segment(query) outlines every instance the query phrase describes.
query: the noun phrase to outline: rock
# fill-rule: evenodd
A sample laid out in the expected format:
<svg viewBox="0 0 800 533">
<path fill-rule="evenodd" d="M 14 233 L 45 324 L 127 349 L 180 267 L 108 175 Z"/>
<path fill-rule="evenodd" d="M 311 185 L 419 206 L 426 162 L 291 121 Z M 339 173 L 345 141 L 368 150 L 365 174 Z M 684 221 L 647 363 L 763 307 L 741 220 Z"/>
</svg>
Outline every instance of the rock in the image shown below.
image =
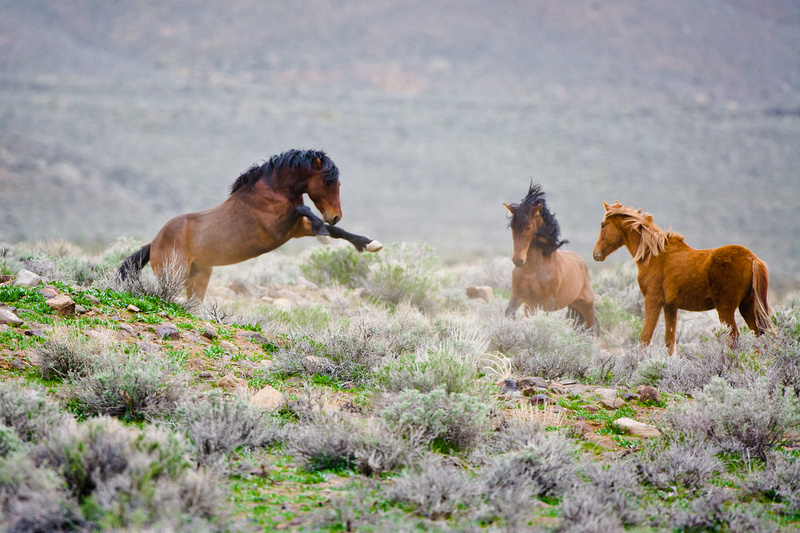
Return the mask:
<svg viewBox="0 0 800 533">
<path fill-rule="evenodd" d="M 244 279 L 236 277 L 228 286 L 236 295 L 250 297 L 260 296 L 262 291 L 258 287 Z"/>
<path fill-rule="evenodd" d="M 290 300 L 283 298 L 276 298 L 273 302 L 273 306 L 283 311 L 289 312 L 292 308 L 292 303 Z"/>
<path fill-rule="evenodd" d="M 101 304 L 100 300 L 96 297 L 94 295 L 88 294 L 83 294 L 84 298 L 88 301 L 94 306 L 97 306 Z"/>
<path fill-rule="evenodd" d="M 303 276 L 298 276 L 296 281 L 297 285 L 305 287 L 312 290 L 318 290 L 319 287 L 314 283 L 309 280 Z"/>
<path fill-rule="evenodd" d="M 82 315 L 87 313 L 87 309 L 80 305 L 78 305 L 76 303 L 75 310 L 75 314 L 78 315 Z"/>
<path fill-rule="evenodd" d="M 538 387 L 528 387 L 521 390 L 521 395 L 529 397 L 538 394 L 546 393 L 549 389 Z"/>
<path fill-rule="evenodd" d="M 333 362 L 328 358 L 316 356 L 307 356 L 302 360 L 302 364 L 305 370 L 310 373 L 322 373 L 334 368 Z"/>
<path fill-rule="evenodd" d="M 246 393 L 248 387 L 246 381 L 243 379 L 230 374 L 229 374 L 217 380 L 216 385 L 221 388 L 230 393 L 242 394 Z"/>
<path fill-rule="evenodd" d="M 240 350 L 237 346 L 230 342 L 225 340 L 220 340 L 219 342 L 219 346 L 223 349 L 229 352 L 237 352 Z"/>
<path fill-rule="evenodd" d="M 662 403 L 662 397 L 658 390 L 651 386 L 645 386 L 639 391 L 640 400 L 644 402 L 649 402 Z"/>
<path fill-rule="evenodd" d="M 0 285 L 4 284 L 5 283 L 12 282 L 15 278 L 15 276 L 11 275 L 0 275 Z"/>
<path fill-rule="evenodd" d="M 138 337 L 138 334 L 134 327 L 126 323 L 119 323 L 119 331 L 125 334 L 122 336 Z"/>
<path fill-rule="evenodd" d="M 54 298 L 59 295 L 59 290 L 52 286 L 48 286 L 37 291 L 47 300 Z"/>
<path fill-rule="evenodd" d="M 337 301 L 343 298 L 343 293 L 341 289 L 337 288 L 330 287 L 322 290 L 322 295 L 326 301 L 331 302 Z"/>
<path fill-rule="evenodd" d="M 493 296 L 493 291 L 492 287 L 486 286 L 474 286 L 466 288 L 466 294 L 469 299 L 478 299 L 482 300 L 486 302 L 490 302 Z"/>
<path fill-rule="evenodd" d="M 530 404 L 534 405 L 545 404 L 554 404 L 555 400 L 546 395 L 542 394 L 537 394 L 532 396 L 528 400 Z"/>
<path fill-rule="evenodd" d="M 582 409 L 589 412 L 595 413 L 599 411 L 599 408 L 594 405 L 588 404 L 580 407 Z"/>
<path fill-rule="evenodd" d="M 594 432 L 593 428 L 587 423 L 583 421 L 578 421 L 573 424 L 573 428 L 578 434 L 583 435 L 589 434 Z"/>
<path fill-rule="evenodd" d="M 44 338 L 46 337 L 44 328 L 30 328 L 32 329 L 25 330 L 24 333 L 25 336 L 29 336 L 33 337 Z"/>
<path fill-rule="evenodd" d="M 639 394 L 628 392 L 622 392 L 624 393 L 620 393 L 620 397 L 624 400 L 626 401 L 630 401 L 639 400 L 640 398 Z"/>
<path fill-rule="evenodd" d="M 267 359 L 262 359 L 258 364 L 258 369 L 267 371 L 271 370 L 274 365 L 274 361 Z"/>
<path fill-rule="evenodd" d="M 202 334 L 203 337 L 210 340 L 214 340 L 218 336 L 217 332 L 210 328 L 206 328 Z"/>
<path fill-rule="evenodd" d="M 206 371 L 198 373 L 198 379 L 209 380 L 213 379 L 213 374 L 210 372 Z"/>
<path fill-rule="evenodd" d="M 642 437 L 657 437 L 661 436 L 660 431 L 653 426 L 639 422 L 629 418 L 620 418 L 612 422 L 612 424 L 627 434 Z"/>
<path fill-rule="evenodd" d="M 524 377 L 520 379 L 516 382 L 518 388 L 521 390 L 532 387 L 537 387 L 547 389 L 548 386 L 547 381 L 540 377 L 530 377 Z"/>
<path fill-rule="evenodd" d="M 271 305 L 274 303 L 274 299 L 272 297 L 266 296 L 262 296 L 261 299 L 261 301 L 269 305 Z"/>
<path fill-rule="evenodd" d="M 592 391 L 596 396 L 609 401 L 612 401 L 617 398 L 617 389 L 605 388 L 597 388 Z"/>
<path fill-rule="evenodd" d="M 562 413 L 566 415 L 569 411 L 570 410 L 559 405 L 553 405 L 551 411 L 555 413 L 562 414 Z"/>
<path fill-rule="evenodd" d="M 520 395 L 517 385 L 515 381 L 510 379 L 503 379 L 496 382 L 500 389 L 499 394 L 502 395 L 506 394 L 514 396 Z"/>
<path fill-rule="evenodd" d="M 284 400 L 283 394 L 269 385 L 267 385 L 252 396 L 249 402 L 252 406 L 269 410 L 273 410 L 279 407 L 283 404 Z"/>
<path fill-rule="evenodd" d="M 180 335 L 177 329 L 174 325 L 170 324 L 162 324 L 154 326 L 153 330 L 159 339 L 165 339 L 176 340 L 180 339 Z"/>
<path fill-rule="evenodd" d="M 10 327 L 6 324 L 2 323 L 1 325 L 0 323 L 0 333 L 4 333 L 10 330 Z"/>
<path fill-rule="evenodd" d="M 73 299 L 68 295 L 62 294 L 53 298 L 46 300 L 47 305 L 57 314 L 63 317 L 70 316 L 74 316 L 76 305 Z"/>
<path fill-rule="evenodd" d="M 351 390 L 356 388 L 357 387 L 356 383 L 352 381 L 349 381 L 342 384 L 341 387 L 342 390 Z"/>
<path fill-rule="evenodd" d="M 568 394 L 567 389 L 560 383 L 553 381 L 548 384 L 548 388 L 550 392 L 563 396 Z"/>
<path fill-rule="evenodd" d="M 8 308 L 0 308 L 0 324 L 9 324 L 12 326 L 21 326 L 24 322 L 15 312 Z"/>
<path fill-rule="evenodd" d="M 620 398 L 609 399 L 603 398 L 599 402 L 602 406 L 608 409 L 614 410 L 619 408 L 625 405 L 625 401 Z"/>
<path fill-rule="evenodd" d="M 155 354 L 161 352 L 161 347 L 156 344 L 144 341 L 140 341 L 135 344 L 141 352 L 148 354 Z"/>
<path fill-rule="evenodd" d="M 283 299 L 287 300 L 294 304 L 295 304 L 300 300 L 300 296 L 293 291 L 289 289 L 280 289 L 272 288 L 270 292 L 269 296 L 273 297 L 275 301 Z"/>
<path fill-rule="evenodd" d="M 575 380 L 569 379 L 567 380 L 562 380 L 561 383 L 564 386 L 568 386 L 580 384 Z"/>
<path fill-rule="evenodd" d="M 205 361 L 199 358 L 192 358 L 187 361 L 186 365 L 187 369 L 192 370 L 204 370 L 206 365 L 205 366 Z"/>
<path fill-rule="evenodd" d="M 18 286 L 26 287 L 30 288 L 35 287 L 40 284 L 41 280 L 40 276 L 28 270 L 23 269 L 18 272 L 16 276 L 15 283 Z"/>
<path fill-rule="evenodd" d="M 239 331 L 238 336 L 249 340 L 256 343 L 263 344 L 269 344 L 271 343 L 270 339 L 269 339 L 262 334 L 258 332 L 248 331 Z"/>
<path fill-rule="evenodd" d="M 131 304 L 126 307 L 127 311 L 134 313 L 138 313 L 142 310 L 136 306 L 132 304 Z"/>
</svg>

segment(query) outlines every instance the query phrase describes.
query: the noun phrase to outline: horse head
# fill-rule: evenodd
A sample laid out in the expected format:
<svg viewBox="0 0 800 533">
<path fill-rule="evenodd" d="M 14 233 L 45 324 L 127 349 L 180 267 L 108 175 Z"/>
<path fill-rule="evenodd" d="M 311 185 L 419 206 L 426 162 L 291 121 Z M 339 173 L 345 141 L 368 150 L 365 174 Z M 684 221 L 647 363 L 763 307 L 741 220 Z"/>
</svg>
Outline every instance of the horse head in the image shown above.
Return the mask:
<svg viewBox="0 0 800 533">
<path fill-rule="evenodd" d="M 311 166 L 312 171 L 307 183 L 306 193 L 323 216 L 323 221 L 334 226 L 342 217 L 342 212 L 339 194 L 340 184 L 338 177 L 338 169 L 324 154 L 322 158 L 316 157 Z"/>
<path fill-rule="evenodd" d="M 532 242 L 536 237 L 537 233 L 543 222 L 540 213 L 545 204 L 540 204 L 513 206 L 515 205 L 504 204 L 512 216 L 510 224 L 512 231 L 512 235 L 514 246 L 514 251 L 512 257 L 512 261 L 516 267 L 523 266 Z"/>
<path fill-rule="evenodd" d="M 624 245 L 624 235 L 619 225 L 620 223 L 619 216 L 615 217 L 609 215 L 610 208 L 619 208 L 623 206 L 617 201 L 613 206 L 609 206 L 604 200 L 605 213 L 601 225 L 601 230 L 593 250 L 593 257 L 595 261 L 603 261 L 612 253 Z"/>
</svg>

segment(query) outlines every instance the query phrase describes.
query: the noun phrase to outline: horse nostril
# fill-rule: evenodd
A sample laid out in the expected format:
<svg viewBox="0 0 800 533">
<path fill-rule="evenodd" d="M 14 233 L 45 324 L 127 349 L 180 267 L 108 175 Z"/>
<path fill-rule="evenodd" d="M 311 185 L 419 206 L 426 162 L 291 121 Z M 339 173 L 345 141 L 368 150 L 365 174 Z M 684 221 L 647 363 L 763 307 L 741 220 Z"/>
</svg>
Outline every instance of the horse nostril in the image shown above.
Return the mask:
<svg viewBox="0 0 800 533">
<path fill-rule="evenodd" d="M 335 215 L 332 219 L 332 220 L 331 224 L 333 225 L 337 224 L 340 219 L 341 219 L 341 216 L 337 215 Z"/>
</svg>

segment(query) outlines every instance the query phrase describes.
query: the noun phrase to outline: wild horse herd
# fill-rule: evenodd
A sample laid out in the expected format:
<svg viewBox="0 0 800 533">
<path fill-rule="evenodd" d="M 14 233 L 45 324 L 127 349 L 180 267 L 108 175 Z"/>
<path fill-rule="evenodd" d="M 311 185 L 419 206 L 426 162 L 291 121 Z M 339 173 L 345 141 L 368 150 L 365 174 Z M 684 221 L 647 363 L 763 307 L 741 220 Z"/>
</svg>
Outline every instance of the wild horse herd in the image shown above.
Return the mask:
<svg viewBox="0 0 800 533">
<path fill-rule="evenodd" d="M 125 260 L 119 270 L 120 279 L 136 276 L 149 261 L 155 273 L 178 272 L 183 278 L 188 298 L 204 299 L 213 267 L 241 262 L 278 248 L 292 238 L 315 236 L 325 244 L 332 238 L 348 240 L 359 251 L 378 252 L 383 246 L 377 241 L 345 231 L 335 225 L 342 218 L 338 168 L 324 152 L 309 150 L 289 150 L 247 170 L 233 183 L 229 197 L 222 203 L 204 211 L 179 215 L 166 223 L 153 240 Z M 702 311 L 716 309 L 720 320 L 728 328 L 730 345 L 736 345 L 739 333 L 733 314 L 737 308 L 749 328 L 758 335 L 772 328 L 767 300 L 768 272 L 766 264 L 745 247 L 734 245 L 704 250 L 692 249 L 677 232 L 660 230 L 649 214 L 619 204 L 605 204 L 605 212 L 592 256 L 598 262 L 625 245 L 638 268 L 638 284 L 644 296 L 645 319 L 640 342 L 649 344 L 662 309 L 665 321 L 665 341 L 671 355 L 675 350 L 677 310 Z M 559 249 L 568 241 L 560 240 L 560 228 L 539 185 L 533 185 L 519 204 L 504 204 L 511 214 L 510 224 L 513 240 L 512 290 L 506 314 L 512 317 L 522 304 L 526 314 L 532 309 L 552 311 L 568 308 L 571 316 L 586 328 L 594 328 L 594 298 L 587 264 L 577 253 Z M 304 203 L 303 196 L 307 195 L 322 215 L 319 219 Z"/>
</svg>

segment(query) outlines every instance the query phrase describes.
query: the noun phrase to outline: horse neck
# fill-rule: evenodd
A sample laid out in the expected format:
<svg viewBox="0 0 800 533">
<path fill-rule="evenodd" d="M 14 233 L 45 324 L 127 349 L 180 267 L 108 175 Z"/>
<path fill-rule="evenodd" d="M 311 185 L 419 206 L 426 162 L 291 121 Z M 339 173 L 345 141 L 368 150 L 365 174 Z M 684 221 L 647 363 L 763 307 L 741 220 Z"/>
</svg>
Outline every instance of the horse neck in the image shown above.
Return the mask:
<svg viewBox="0 0 800 533">
<path fill-rule="evenodd" d="M 547 256 L 544 255 L 542 248 L 536 245 L 536 241 L 535 240 L 530 243 L 525 261 L 525 265 L 529 265 L 533 267 L 545 265 L 549 265 L 557 252 L 556 250 Z"/>
<path fill-rule="evenodd" d="M 640 232 L 635 230 L 628 229 L 623 226 L 622 228 L 624 244 L 633 258 L 635 258 L 638 252 L 642 242 L 642 236 Z M 643 261 L 638 261 L 637 264 L 641 263 Z"/>
<path fill-rule="evenodd" d="M 302 192 L 298 193 L 284 187 L 274 185 L 269 185 L 263 180 L 259 180 L 254 186 L 252 190 L 245 187 L 240 188 L 229 197 L 228 202 L 241 203 L 248 205 L 260 211 L 268 211 L 280 216 L 291 211 L 296 207 L 303 204 Z"/>
</svg>

